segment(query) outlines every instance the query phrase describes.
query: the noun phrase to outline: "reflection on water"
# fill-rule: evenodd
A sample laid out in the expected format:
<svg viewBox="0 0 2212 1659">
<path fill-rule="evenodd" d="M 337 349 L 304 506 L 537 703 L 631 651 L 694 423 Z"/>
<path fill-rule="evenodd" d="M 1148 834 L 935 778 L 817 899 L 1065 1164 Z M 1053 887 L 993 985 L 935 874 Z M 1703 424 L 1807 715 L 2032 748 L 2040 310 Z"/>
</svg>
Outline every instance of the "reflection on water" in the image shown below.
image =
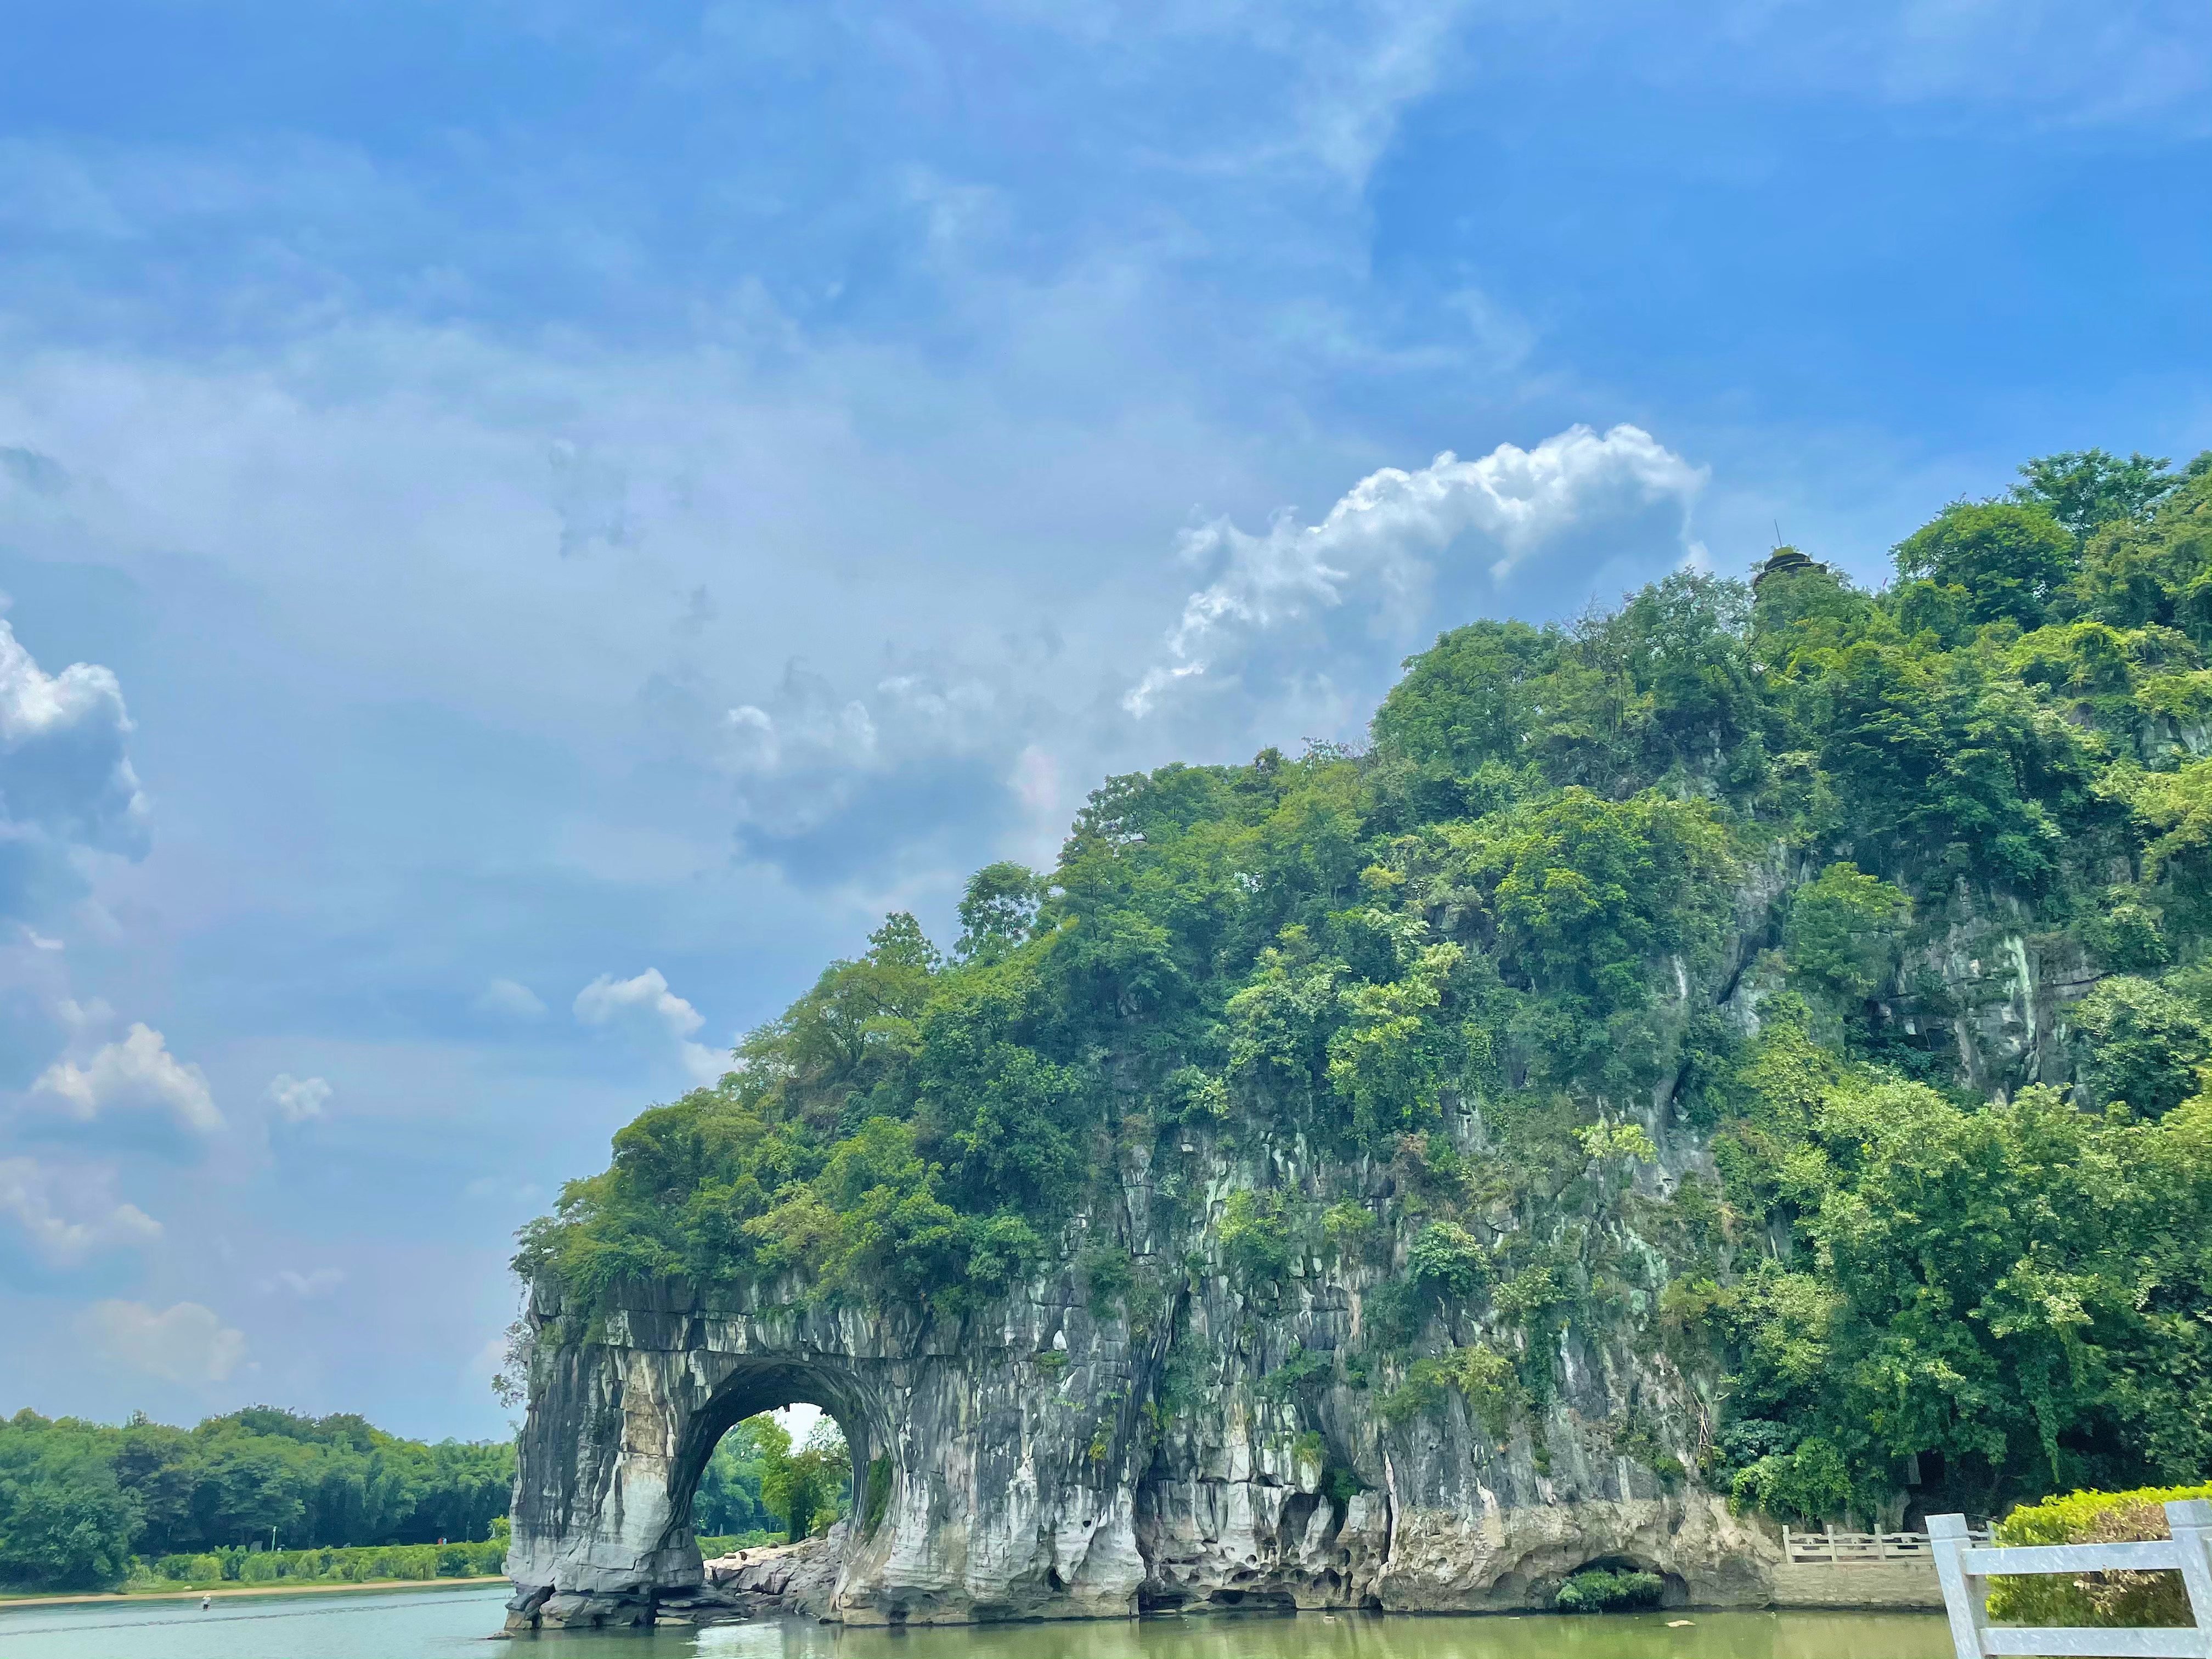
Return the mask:
<svg viewBox="0 0 2212 1659">
<path fill-rule="evenodd" d="M 791 1621 L 707 1629 L 692 1638 L 699 1659 L 1947 1659 L 1953 1650 L 1946 1622 L 1935 1615 L 1671 1612 L 1637 1615 L 1565 1616 L 1382 1617 L 1375 1615 L 1194 1616 L 1133 1622 L 853 1630 Z"/>
<path fill-rule="evenodd" d="M 1133 1621 L 852 1630 L 797 1620 L 691 1630 L 551 1634 L 492 1645 L 484 1640 L 501 1622 L 504 1586 L 493 1589 L 349 1594 L 220 1601 L 204 1613 L 194 1602 L 106 1602 L 79 1607 L 0 1611 L 0 1659 L 556 1659 L 556 1655 L 610 1659 L 1947 1659 L 1952 1646 L 1941 1616 L 1796 1613 L 1673 1613 L 1589 1617 L 1189 1616 Z"/>
</svg>

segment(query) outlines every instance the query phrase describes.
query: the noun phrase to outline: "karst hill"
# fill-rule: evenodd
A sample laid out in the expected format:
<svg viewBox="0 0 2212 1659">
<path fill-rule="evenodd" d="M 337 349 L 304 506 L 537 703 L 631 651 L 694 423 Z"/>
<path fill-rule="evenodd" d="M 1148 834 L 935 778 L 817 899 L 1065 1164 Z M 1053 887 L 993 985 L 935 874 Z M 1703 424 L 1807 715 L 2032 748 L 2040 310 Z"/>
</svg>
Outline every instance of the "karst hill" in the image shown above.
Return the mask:
<svg viewBox="0 0 2212 1659">
<path fill-rule="evenodd" d="M 1476 622 L 1409 661 L 1364 747 L 1110 779 L 1089 800 L 1051 872 L 993 865 L 972 881 L 948 952 L 897 915 L 745 1043 L 723 1082 L 644 1113 L 523 1242 L 533 1350 L 510 1562 L 519 1624 L 635 1617 L 698 1584 L 690 1492 L 723 1430 L 763 1407 L 811 1399 L 845 1425 L 856 1476 L 830 1610 L 848 1620 L 961 1620 L 1237 1603 L 1460 1610 L 1528 1605 L 1587 1562 L 1632 1562 L 1698 1601 L 1758 1601 L 1776 1554 L 1759 1519 L 1899 1523 L 2069 1488 L 2203 1477 L 2212 1449 L 2212 1110 L 2197 1070 L 2212 1052 L 2212 455 L 2173 469 L 2093 453 L 2032 462 L 2009 498 L 1950 506 L 1897 548 L 1895 580 L 1875 592 L 1786 548 L 1746 582 L 1681 572 L 1571 628 Z"/>
</svg>

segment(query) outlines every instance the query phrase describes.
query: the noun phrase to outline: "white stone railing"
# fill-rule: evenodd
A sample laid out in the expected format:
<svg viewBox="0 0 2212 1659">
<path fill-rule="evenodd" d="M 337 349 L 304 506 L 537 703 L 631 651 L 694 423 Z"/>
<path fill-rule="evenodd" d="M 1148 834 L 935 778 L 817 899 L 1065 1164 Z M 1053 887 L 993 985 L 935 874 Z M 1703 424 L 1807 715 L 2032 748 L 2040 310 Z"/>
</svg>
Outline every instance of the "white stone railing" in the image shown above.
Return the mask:
<svg viewBox="0 0 2212 1659">
<path fill-rule="evenodd" d="M 1992 1656 L 2057 1656 L 2070 1659 L 2212 1659 L 2212 1500 L 2191 1499 L 2166 1503 L 2170 1539 L 2138 1542 L 2014 1547 L 1978 1547 L 1967 1534 L 1963 1516 L 1930 1516 L 1929 1528 L 1958 1659 L 1989 1659 Z M 1990 1626 L 1986 1617 L 1987 1579 L 1995 1575 L 2069 1575 L 2113 1570 L 2179 1571 L 2191 1610 L 2192 1624 L 2176 1627 L 2015 1627 Z"/>
<path fill-rule="evenodd" d="M 1919 1532 L 1869 1533 L 1825 1531 L 1818 1533 L 1800 1532 L 1784 1528 L 1784 1558 L 1792 1564 L 1859 1565 L 1904 1561 L 1932 1561 L 1931 1534 Z M 1984 1542 L 1990 1534 L 1985 1529 L 1969 1535 Z"/>
</svg>

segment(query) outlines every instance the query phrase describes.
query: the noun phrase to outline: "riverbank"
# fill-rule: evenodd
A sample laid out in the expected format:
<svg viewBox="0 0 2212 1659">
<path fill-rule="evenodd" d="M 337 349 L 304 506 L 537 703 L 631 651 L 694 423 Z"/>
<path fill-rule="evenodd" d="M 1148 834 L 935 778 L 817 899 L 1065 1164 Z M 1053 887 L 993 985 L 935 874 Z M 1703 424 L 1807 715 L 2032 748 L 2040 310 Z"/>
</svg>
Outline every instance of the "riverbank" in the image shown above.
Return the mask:
<svg viewBox="0 0 2212 1659">
<path fill-rule="evenodd" d="M 504 1575 L 493 1575 L 335 1583 L 282 1583 L 172 1590 L 120 1590 L 51 1595 L 33 1595 L 0 1592 L 0 1613 L 18 1608 L 198 1600 L 202 1598 L 228 1599 L 337 1593 L 480 1587 L 500 1581 Z"/>
</svg>

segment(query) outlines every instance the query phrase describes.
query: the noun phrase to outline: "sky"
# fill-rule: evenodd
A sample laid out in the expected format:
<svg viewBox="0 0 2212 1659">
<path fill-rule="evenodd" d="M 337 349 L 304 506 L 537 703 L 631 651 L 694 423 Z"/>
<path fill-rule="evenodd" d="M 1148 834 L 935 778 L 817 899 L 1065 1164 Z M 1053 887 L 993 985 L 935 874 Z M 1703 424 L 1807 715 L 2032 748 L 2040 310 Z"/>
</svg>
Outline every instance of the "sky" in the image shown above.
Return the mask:
<svg viewBox="0 0 2212 1659">
<path fill-rule="evenodd" d="M 1741 575 L 1780 538 L 1872 582 L 1895 543 L 1950 499 L 2001 493 L 2027 456 L 2093 445 L 2182 459 L 2212 443 L 2212 15 L 2198 0 L 1705 0 L 1705 3 L 1093 0 L 623 5 L 607 0 L 20 0 L 0 63 L 0 1410 L 180 1420 L 263 1401 L 434 1437 L 507 1431 L 488 1382 L 515 1303 L 511 1240 L 640 1109 L 683 1092 L 896 908 L 945 940 L 964 874 L 1002 856 L 1048 865 L 1084 795 L 1110 773 L 1359 737 L 1403 657 L 1476 616 L 1565 618 L 1684 564 Z"/>
</svg>

